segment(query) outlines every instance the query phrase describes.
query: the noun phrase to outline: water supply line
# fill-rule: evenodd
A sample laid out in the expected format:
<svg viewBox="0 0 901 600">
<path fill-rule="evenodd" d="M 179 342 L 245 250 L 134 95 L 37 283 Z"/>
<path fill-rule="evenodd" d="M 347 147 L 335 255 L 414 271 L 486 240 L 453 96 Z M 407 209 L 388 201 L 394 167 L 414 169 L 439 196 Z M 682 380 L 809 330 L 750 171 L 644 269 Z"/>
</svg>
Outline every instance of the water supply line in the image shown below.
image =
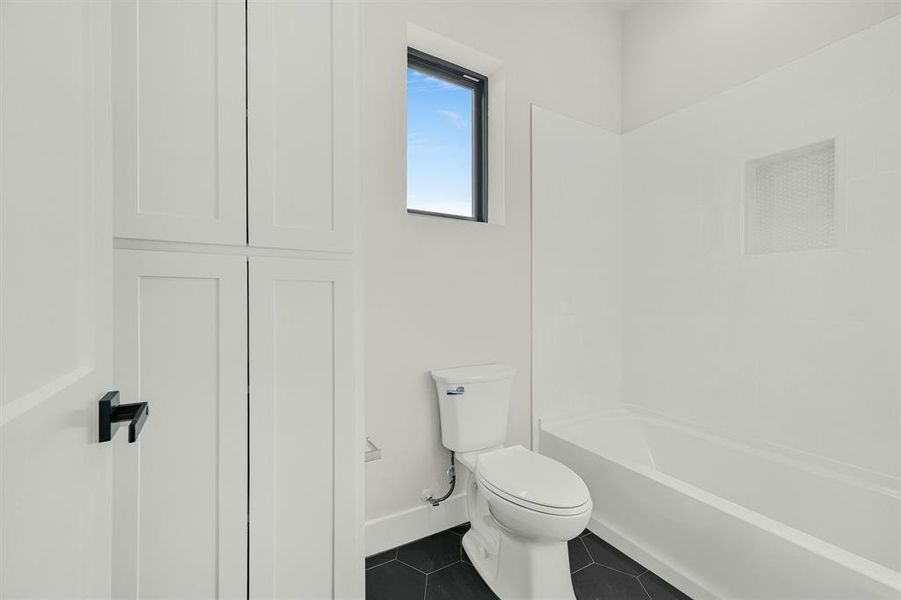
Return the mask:
<svg viewBox="0 0 901 600">
<path fill-rule="evenodd" d="M 425 499 L 434 507 L 436 507 L 449 498 L 454 491 L 456 478 L 455 471 L 455 465 L 454 460 L 455 456 L 455 452 L 451 451 L 451 455 L 450 467 L 447 472 L 449 483 L 449 489 L 441 498 L 435 498 L 430 495 Z"/>
</svg>

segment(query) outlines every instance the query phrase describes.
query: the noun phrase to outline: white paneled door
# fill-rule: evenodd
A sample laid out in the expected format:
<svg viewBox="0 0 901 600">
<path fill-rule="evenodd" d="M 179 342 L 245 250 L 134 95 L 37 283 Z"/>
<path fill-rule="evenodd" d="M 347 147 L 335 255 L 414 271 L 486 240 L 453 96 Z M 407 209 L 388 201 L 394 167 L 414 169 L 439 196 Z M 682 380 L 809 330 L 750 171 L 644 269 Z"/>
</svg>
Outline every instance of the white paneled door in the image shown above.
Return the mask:
<svg viewBox="0 0 901 600">
<path fill-rule="evenodd" d="M 150 416 L 137 444 L 128 444 L 124 434 L 115 439 L 113 489 L 113 594 L 114 598 L 181 599 L 245 598 L 247 586 L 247 266 L 246 257 L 129 250 L 115 250 L 115 380 L 124 400 L 149 402 Z"/>
<path fill-rule="evenodd" d="M 0 333 L 0 598 L 101 598 L 109 596 L 110 558 L 110 447 L 97 443 L 97 402 L 110 387 L 111 347 L 111 265 L 109 32 L 110 4 L 101 0 L 56 2 L 0 1 Z"/>
<path fill-rule="evenodd" d="M 242 245 L 246 241 L 245 60 L 245 0 L 126 0 L 113 2 L 112 67 L 115 164 L 114 177 L 115 207 L 115 231 L 116 237 Z"/>
<path fill-rule="evenodd" d="M 251 492 L 250 597 L 256 599 L 292 598 L 313 600 L 355 596 L 362 557 L 355 555 L 355 506 L 359 492 L 355 468 L 360 462 L 353 397 L 353 319 L 351 263 L 340 260 L 309 260 L 251 257 L 250 268 Z"/>
</svg>

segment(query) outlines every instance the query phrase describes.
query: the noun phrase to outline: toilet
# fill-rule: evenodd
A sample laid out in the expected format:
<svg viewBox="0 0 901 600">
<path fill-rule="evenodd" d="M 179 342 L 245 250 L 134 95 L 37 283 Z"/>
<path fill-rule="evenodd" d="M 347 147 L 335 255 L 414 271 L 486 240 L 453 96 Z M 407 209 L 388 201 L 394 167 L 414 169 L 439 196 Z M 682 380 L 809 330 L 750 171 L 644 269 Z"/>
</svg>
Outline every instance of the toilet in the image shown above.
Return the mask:
<svg viewBox="0 0 901 600">
<path fill-rule="evenodd" d="M 438 394 L 443 446 L 454 452 L 457 463 L 468 471 L 469 479 L 466 501 L 471 527 L 463 539 L 463 547 L 478 573 L 501 600 L 575 599 L 569 567 L 567 541 L 577 536 L 588 523 L 592 508 L 592 501 L 587 487 L 578 475 L 563 464 L 518 445 L 505 446 L 509 401 L 515 368 L 492 364 L 436 370 L 431 373 Z"/>
</svg>

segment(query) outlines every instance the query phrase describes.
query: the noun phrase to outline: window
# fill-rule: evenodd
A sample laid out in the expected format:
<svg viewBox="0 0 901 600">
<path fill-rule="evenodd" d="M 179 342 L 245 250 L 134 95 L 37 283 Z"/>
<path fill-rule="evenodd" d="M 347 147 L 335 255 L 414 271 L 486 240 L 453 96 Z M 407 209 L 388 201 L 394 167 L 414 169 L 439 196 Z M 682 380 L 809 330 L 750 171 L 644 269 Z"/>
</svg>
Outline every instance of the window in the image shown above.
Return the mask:
<svg viewBox="0 0 901 600">
<path fill-rule="evenodd" d="M 434 215 L 487 222 L 487 77 L 409 47 L 407 77 L 407 209 L 410 213 Z"/>
</svg>

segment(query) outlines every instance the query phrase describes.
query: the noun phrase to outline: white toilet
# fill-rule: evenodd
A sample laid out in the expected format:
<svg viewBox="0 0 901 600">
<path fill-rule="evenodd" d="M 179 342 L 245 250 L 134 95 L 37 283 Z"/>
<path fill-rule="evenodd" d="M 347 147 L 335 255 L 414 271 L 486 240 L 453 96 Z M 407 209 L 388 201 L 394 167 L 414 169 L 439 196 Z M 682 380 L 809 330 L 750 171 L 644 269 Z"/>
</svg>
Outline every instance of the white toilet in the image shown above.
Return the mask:
<svg viewBox="0 0 901 600">
<path fill-rule="evenodd" d="M 590 517 L 592 502 L 587 486 L 576 473 L 561 463 L 520 446 L 504 447 L 511 385 L 516 369 L 499 365 L 480 365 L 432 371 L 439 400 L 443 445 L 456 453 L 456 460 L 471 473 L 466 505 L 472 526 L 463 539 L 463 546 L 477 571 L 501 600 L 575 599 L 569 568 L 567 542 L 584 529 Z"/>
</svg>

